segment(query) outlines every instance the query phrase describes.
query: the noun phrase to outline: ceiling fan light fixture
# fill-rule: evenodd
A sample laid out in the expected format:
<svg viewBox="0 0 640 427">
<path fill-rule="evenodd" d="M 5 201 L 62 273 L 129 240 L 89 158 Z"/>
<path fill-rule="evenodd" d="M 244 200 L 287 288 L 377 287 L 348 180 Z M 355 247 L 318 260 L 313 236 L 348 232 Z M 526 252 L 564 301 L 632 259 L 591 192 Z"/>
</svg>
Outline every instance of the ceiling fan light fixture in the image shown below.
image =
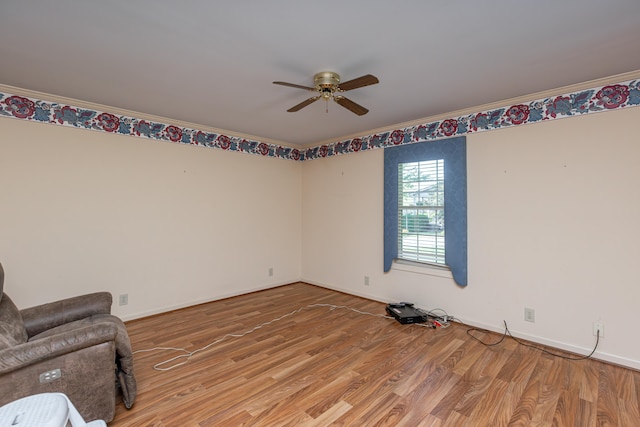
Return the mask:
<svg viewBox="0 0 640 427">
<path fill-rule="evenodd" d="M 327 101 L 332 98 L 334 93 L 338 90 L 338 86 L 340 82 L 340 77 L 337 73 L 328 71 L 317 73 L 314 76 L 314 84 L 316 89 L 321 95 L 324 100 Z"/>
<path fill-rule="evenodd" d="M 318 94 L 302 102 L 287 110 L 289 112 L 293 112 L 298 111 L 321 98 L 327 102 L 331 99 L 343 107 L 358 115 L 365 115 L 369 110 L 343 96 L 338 94 L 350 90 L 379 83 L 378 79 L 374 76 L 369 74 L 344 82 L 340 87 L 340 78 L 339 74 L 329 71 L 325 71 L 314 74 L 314 88 L 296 84 L 278 81 L 272 83 L 307 90 Z M 328 104 L 326 109 L 328 113 Z"/>
<path fill-rule="evenodd" d="M 337 90 L 338 86 L 340 82 L 340 77 L 338 73 L 327 71 L 322 72 L 314 74 L 314 83 L 317 90 L 320 90 L 328 88 L 333 90 L 333 91 Z"/>
</svg>

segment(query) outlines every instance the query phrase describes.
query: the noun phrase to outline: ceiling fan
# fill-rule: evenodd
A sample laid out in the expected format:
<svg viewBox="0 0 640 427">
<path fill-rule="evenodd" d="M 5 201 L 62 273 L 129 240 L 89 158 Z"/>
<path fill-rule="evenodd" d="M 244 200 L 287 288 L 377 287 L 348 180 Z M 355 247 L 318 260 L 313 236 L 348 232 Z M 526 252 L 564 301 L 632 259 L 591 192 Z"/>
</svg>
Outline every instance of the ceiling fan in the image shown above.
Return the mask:
<svg viewBox="0 0 640 427">
<path fill-rule="evenodd" d="M 311 87 L 284 82 L 276 81 L 272 83 L 302 89 L 317 93 L 317 94 L 287 110 L 289 112 L 296 112 L 318 100 L 323 98 L 327 103 L 331 99 L 343 107 L 360 116 L 366 114 L 369 110 L 364 107 L 341 95 L 341 93 L 347 91 L 379 83 L 379 80 L 374 76 L 369 74 L 341 83 L 339 74 L 329 71 L 325 71 L 314 74 L 314 87 Z"/>
</svg>

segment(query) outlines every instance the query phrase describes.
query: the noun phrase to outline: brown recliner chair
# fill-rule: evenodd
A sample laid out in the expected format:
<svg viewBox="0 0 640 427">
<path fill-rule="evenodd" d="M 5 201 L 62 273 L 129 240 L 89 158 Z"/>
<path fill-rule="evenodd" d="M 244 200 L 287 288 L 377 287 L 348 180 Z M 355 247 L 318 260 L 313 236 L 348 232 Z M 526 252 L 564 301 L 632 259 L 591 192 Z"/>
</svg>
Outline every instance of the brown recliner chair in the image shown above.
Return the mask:
<svg viewBox="0 0 640 427">
<path fill-rule="evenodd" d="M 101 419 L 108 422 L 114 418 L 116 394 L 121 394 L 126 407 L 130 408 L 135 400 L 136 388 L 131 347 L 125 326 L 120 319 L 110 314 L 112 298 L 109 292 L 100 292 L 67 299 L 22 310 L 18 309 L 8 296 L 3 292 L 4 271 L 0 263 L 0 406 L 20 398 L 38 393 L 57 392 L 66 394 L 85 420 Z"/>
</svg>

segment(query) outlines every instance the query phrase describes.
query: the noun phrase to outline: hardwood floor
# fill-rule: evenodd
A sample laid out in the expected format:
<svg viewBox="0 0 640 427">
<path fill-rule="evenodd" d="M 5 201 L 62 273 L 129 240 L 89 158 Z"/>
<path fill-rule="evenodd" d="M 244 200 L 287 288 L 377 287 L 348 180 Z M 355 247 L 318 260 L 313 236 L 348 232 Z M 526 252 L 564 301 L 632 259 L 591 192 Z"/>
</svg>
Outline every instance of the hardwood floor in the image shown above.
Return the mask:
<svg viewBox="0 0 640 427">
<path fill-rule="evenodd" d="M 226 339 L 193 356 L 186 364 L 167 371 L 155 371 L 153 365 L 183 353 L 172 351 L 139 352 L 134 356 L 139 395 L 133 408 L 127 411 L 120 402 L 110 427 L 139 426 L 551 426 L 640 426 L 640 372 L 592 360 L 567 361 L 521 345 L 508 338 L 496 347 L 487 347 L 467 335 L 465 326 L 457 324 L 445 329 L 430 329 L 413 325 L 402 325 L 394 320 L 360 314 L 344 308 L 308 307 L 240 337 Z M 183 347 L 191 351 L 207 346 L 229 333 L 237 334 L 311 304 L 332 304 L 384 315 L 384 304 L 301 283 L 281 287 L 128 322 L 127 326 L 134 350 L 162 347 Z M 490 342 L 498 338 L 496 334 L 482 333 L 478 337 Z"/>
</svg>

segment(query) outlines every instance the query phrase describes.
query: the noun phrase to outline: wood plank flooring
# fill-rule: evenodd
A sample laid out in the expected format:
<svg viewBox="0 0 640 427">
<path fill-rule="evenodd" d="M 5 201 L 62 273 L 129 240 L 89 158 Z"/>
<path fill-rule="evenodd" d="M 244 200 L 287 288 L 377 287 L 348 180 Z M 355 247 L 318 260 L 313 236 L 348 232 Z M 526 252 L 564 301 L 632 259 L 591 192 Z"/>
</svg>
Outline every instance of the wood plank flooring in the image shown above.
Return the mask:
<svg viewBox="0 0 640 427">
<path fill-rule="evenodd" d="M 135 356 L 135 371 L 138 382 L 138 397 L 133 408 L 127 411 L 120 402 L 110 427 L 141 426 L 449 426 L 640 426 L 640 372 L 593 360 L 567 361 L 518 344 L 509 338 L 496 347 L 487 347 L 467 335 L 465 326 L 456 324 L 448 328 L 435 330 L 413 325 L 402 325 L 394 320 L 360 314 L 344 308 L 306 307 L 312 304 L 331 304 L 384 315 L 384 304 L 301 283 L 289 285 L 132 321 L 127 324 L 134 351 L 159 347 L 179 347 L 192 351 L 209 345 L 227 334 L 241 334 L 263 323 L 302 309 L 241 337 L 230 337 L 194 355 L 183 365 L 167 371 L 154 370 L 153 365 L 185 352 L 171 351 L 138 352 Z M 490 342 L 498 339 L 496 334 L 482 333 L 478 337 Z"/>
</svg>

